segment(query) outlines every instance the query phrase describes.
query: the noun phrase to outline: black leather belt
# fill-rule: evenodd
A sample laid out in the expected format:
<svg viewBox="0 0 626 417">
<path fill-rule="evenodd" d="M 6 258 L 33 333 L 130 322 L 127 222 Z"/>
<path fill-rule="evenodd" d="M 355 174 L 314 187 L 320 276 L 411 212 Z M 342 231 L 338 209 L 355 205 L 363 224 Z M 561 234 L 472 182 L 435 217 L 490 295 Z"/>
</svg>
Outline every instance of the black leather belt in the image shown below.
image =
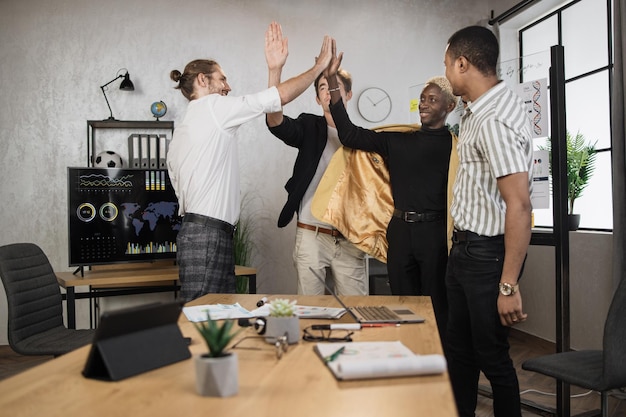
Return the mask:
<svg viewBox="0 0 626 417">
<path fill-rule="evenodd" d="M 401 219 L 408 223 L 421 222 L 431 222 L 440 220 L 445 218 L 444 213 L 440 212 L 429 212 L 421 213 L 408 211 L 406 212 L 398 209 L 394 209 L 393 216 Z"/>
<path fill-rule="evenodd" d="M 234 235 L 235 227 L 232 225 L 224 221 L 207 216 L 197 214 L 193 213 L 186 213 L 183 217 L 183 222 L 190 222 L 218 229 L 223 231 L 231 235 Z"/>
<path fill-rule="evenodd" d="M 504 239 L 504 235 L 488 236 L 479 235 L 473 232 L 469 231 L 463 231 L 453 230 L 452 241 L 455 243 L 461 243 L 475 241 L 480 241 Z"/>
</svg>

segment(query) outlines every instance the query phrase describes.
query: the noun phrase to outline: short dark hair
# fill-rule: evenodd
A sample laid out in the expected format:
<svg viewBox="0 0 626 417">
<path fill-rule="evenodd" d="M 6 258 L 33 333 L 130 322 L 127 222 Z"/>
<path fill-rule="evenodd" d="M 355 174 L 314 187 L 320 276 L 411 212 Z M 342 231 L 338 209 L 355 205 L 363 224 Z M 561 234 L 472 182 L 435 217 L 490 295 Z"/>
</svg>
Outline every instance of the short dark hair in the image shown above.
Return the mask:
<svg viewBox="0 0 626 417">
<path fill-rule="evenodd" d="M 448 53 L 453 60 L 463 56 L 484 75 L 489 76 L 496 74 L 496 69 L 499 53 L 499 46 L 497 38 L 492 31 L 485 27 L 479 26 L 469 26 L 458 31 L 451 36 L 448 41 Z"/>
</svg>

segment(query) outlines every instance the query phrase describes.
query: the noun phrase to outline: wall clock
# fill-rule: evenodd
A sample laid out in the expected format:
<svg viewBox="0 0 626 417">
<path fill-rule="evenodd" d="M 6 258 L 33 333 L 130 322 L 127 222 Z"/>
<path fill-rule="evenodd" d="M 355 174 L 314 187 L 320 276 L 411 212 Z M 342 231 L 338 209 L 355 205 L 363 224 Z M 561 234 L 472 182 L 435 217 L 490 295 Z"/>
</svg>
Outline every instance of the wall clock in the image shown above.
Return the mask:
<svg viewBox="0 0 626 417">
<path fill-rule="evenodd" d="M 381 122 L 389 116 L 392 106 L 391 99 L 388 93 L 382 89 L 377 87 L 371 87 L 362 91 L 358 98 L 357 105 L 360 114 L 366 121 L 374 123 Z"/>
</svg>

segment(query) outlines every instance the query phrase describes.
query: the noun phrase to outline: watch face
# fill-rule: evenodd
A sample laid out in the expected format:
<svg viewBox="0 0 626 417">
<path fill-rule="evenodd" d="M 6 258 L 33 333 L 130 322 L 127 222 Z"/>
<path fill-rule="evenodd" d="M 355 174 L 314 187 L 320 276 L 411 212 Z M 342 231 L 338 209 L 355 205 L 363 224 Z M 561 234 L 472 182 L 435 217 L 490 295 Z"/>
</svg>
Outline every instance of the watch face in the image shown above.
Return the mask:
<svg viewBox="0 0 626 417">
<path fill-rule="evenodd" d="M 358 99 L 357 105 L 359 112 L 364 119 L 370 122 L 376 123 L 384 120 L 389 116 L 391 109 L 391 97 L 383 90 L 376 87 L 372 87 L 364 90 L 360 95 Z"/>
<path fill-rule="evenodd" d="M 508 283 L 499 283 L 499 290 L 502 295 L 509 296 L 515 294 L 517 291 L 517 285 L 512 285 Z"/>
<path fill-rule="evenodd" d="M 512 291 L 512 286 L 506 283 L 500 283 L 499 285 L 499 289 L 501 294 L 507 296 L 511 295 Z"/>
</svg>

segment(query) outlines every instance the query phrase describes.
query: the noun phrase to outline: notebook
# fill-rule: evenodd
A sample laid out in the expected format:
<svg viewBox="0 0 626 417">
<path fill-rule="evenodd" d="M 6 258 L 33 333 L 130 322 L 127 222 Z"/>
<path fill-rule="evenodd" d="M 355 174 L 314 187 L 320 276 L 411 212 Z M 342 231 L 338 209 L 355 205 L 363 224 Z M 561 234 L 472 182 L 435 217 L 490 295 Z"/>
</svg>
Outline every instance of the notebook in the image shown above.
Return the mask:
<svg viewBox="0 0 626 417">
<path fill-rule="evenodd" d="M 311 266 L 309 269 L 324 285 L 329 292 L 355 321 L 362 324 L 367 323 L 421 323 L 425 321 L 424 318 L 416 314 L 405 306 L 401 305 L 375 306 L 367 306 L 347 307 L 335 292 L 329 288 L 325 281 L 324 277 L 320 276 Z"/>
</svg>

